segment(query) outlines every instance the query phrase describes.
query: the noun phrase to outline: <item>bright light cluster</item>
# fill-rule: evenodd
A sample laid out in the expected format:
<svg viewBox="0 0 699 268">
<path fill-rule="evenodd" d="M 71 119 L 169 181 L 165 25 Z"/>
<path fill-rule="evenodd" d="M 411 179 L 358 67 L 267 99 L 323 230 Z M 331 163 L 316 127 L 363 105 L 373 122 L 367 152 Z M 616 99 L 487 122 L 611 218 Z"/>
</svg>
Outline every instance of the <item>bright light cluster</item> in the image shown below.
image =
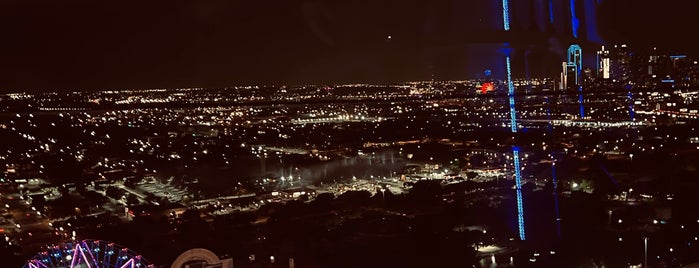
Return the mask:
<svg viewBox="0 0 699 268">
<path fill-rule="evenodd" d="M 154 266 L 131 250 L 109 242 L 94 240 L 83 240 L 64 243 L 65 244 L 51 246 L 36 255 L 25 264 L 22 268 L 125 268 L 153 268 Z"/>
</svg>

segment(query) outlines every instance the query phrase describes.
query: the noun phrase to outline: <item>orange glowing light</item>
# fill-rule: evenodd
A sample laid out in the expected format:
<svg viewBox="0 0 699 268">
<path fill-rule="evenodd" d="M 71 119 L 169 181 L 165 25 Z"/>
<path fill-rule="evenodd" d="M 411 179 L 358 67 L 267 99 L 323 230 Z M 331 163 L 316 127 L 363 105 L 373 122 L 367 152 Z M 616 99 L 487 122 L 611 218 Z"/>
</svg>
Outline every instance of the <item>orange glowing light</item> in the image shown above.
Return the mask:
<svg viewBox="0 0 699 268">
<path fill-rule="evenodd" d="M 487 92 L 492 91 L 494 90 L 494 86 L 493 83 L 489 82 L 485 83 L 484 82 L 481 86 L 481 90 L 480 88 L 482 94 L 486 94 Z"/>
</svg>

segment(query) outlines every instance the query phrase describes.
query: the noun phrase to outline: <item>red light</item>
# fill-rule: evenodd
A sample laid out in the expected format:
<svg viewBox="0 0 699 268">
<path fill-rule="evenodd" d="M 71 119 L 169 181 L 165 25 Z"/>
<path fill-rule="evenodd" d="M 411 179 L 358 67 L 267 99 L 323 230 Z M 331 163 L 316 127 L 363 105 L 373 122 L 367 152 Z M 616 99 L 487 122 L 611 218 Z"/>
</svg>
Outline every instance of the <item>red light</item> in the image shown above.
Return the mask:
<svg viewBox="0 0 699 268">
<path fill-rule="evenodd" d="M 492 91 L 494 90 L 494 86 L 493 83 L 489 82 L 485 83 L 484 82 L 481 86 L 481 92 L 482 94 L 486 94 L 487 92 Z"/>
</svg>

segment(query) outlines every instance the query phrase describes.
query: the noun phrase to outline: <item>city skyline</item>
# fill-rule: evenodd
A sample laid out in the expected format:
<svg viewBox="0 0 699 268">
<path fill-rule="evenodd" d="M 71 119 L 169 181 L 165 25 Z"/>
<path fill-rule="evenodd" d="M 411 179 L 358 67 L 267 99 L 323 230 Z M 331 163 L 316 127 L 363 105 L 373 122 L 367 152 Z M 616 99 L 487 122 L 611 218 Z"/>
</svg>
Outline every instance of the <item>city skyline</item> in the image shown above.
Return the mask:
<svg viewBox="0 0 699 268">
<path fill-rule="evenodd" d="M 489 5 L 468 4 L 458 1 L 416 2 L 410 5 L 383 0 L 371 4 L 310 1 L 289 2 L 271 6 L 253 3 L 213 1 L 190 3 L 172 3 L 150 2 L 146 4 L 129 1 L 98 4 L 78 0 L 60 4 L 43 1 L 4 2 L 1 29 L 6 33 L 0 51 L 4 64 L 0 87 L 4 91 L 16 89 L 56 90 L 134 88 L 201 87 L 224 86 L 246 84 L 284 84 L 370 82 L 380 83 L 413 80 L 455 80 L 473 78 L 488 67 L 472 66 L 472 62 L 480 62 L 466 46 L 499 36 L 473 30 L 493 28 L 501 19 L 496 1 Z M 626 1 L 598 1 L 598 33 L 608 44 L 627 43 L 642 50 L 654 46 L 674 52 L 696 53 L 694 43 L 681 34 L 692 28 L 693 16 L 686 16 L 689 1 L 681 1 L 672 6 L 649 3 L 630 4 Z M 567 28 L 558 29 L 559 45 L 564 51 L 570 44 L 577 43 L 571 34 L 562 34 Z M 556 77 L 557 69 L 534 70 Z M 545 66 L 564 60 L 551 55 Z M 523 23 L 521 18 L 514 17 L 513 30 Z M 515 2 L 511 8 L 515 13 L 525 7 Z M 555 13 L 565 15 L 571 12 L 560 6 Z M 516 77 L 524 77 L 522 68 L 514 68 Z M 512 42 L 530 42 L 514 35 Z M 565 21 L 554 21 L 555 26 L 570 23 Z M 586 51 L 597 50 L 581 44 Z"/>
</svg>

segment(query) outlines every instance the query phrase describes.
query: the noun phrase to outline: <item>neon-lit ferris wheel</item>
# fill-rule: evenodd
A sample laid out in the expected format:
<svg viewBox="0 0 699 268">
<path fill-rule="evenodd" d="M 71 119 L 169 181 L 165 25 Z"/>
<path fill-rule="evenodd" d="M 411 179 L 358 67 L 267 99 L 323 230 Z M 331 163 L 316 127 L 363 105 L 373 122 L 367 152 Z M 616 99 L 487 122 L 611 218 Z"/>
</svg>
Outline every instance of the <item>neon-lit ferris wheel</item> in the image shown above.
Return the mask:
<svg viewBox="0 0 699 268">
<path fill-rule="evenodd" d="M 110 242 L 95 240 L 83 240 L 79 241 L 74 241 L 48 247 L 45 251 L 40 252 L 28 261 L 22 268 L 151 268 L 155 266 L 149 263 L 146 259 L 129 249 Z"/>
</svg>

